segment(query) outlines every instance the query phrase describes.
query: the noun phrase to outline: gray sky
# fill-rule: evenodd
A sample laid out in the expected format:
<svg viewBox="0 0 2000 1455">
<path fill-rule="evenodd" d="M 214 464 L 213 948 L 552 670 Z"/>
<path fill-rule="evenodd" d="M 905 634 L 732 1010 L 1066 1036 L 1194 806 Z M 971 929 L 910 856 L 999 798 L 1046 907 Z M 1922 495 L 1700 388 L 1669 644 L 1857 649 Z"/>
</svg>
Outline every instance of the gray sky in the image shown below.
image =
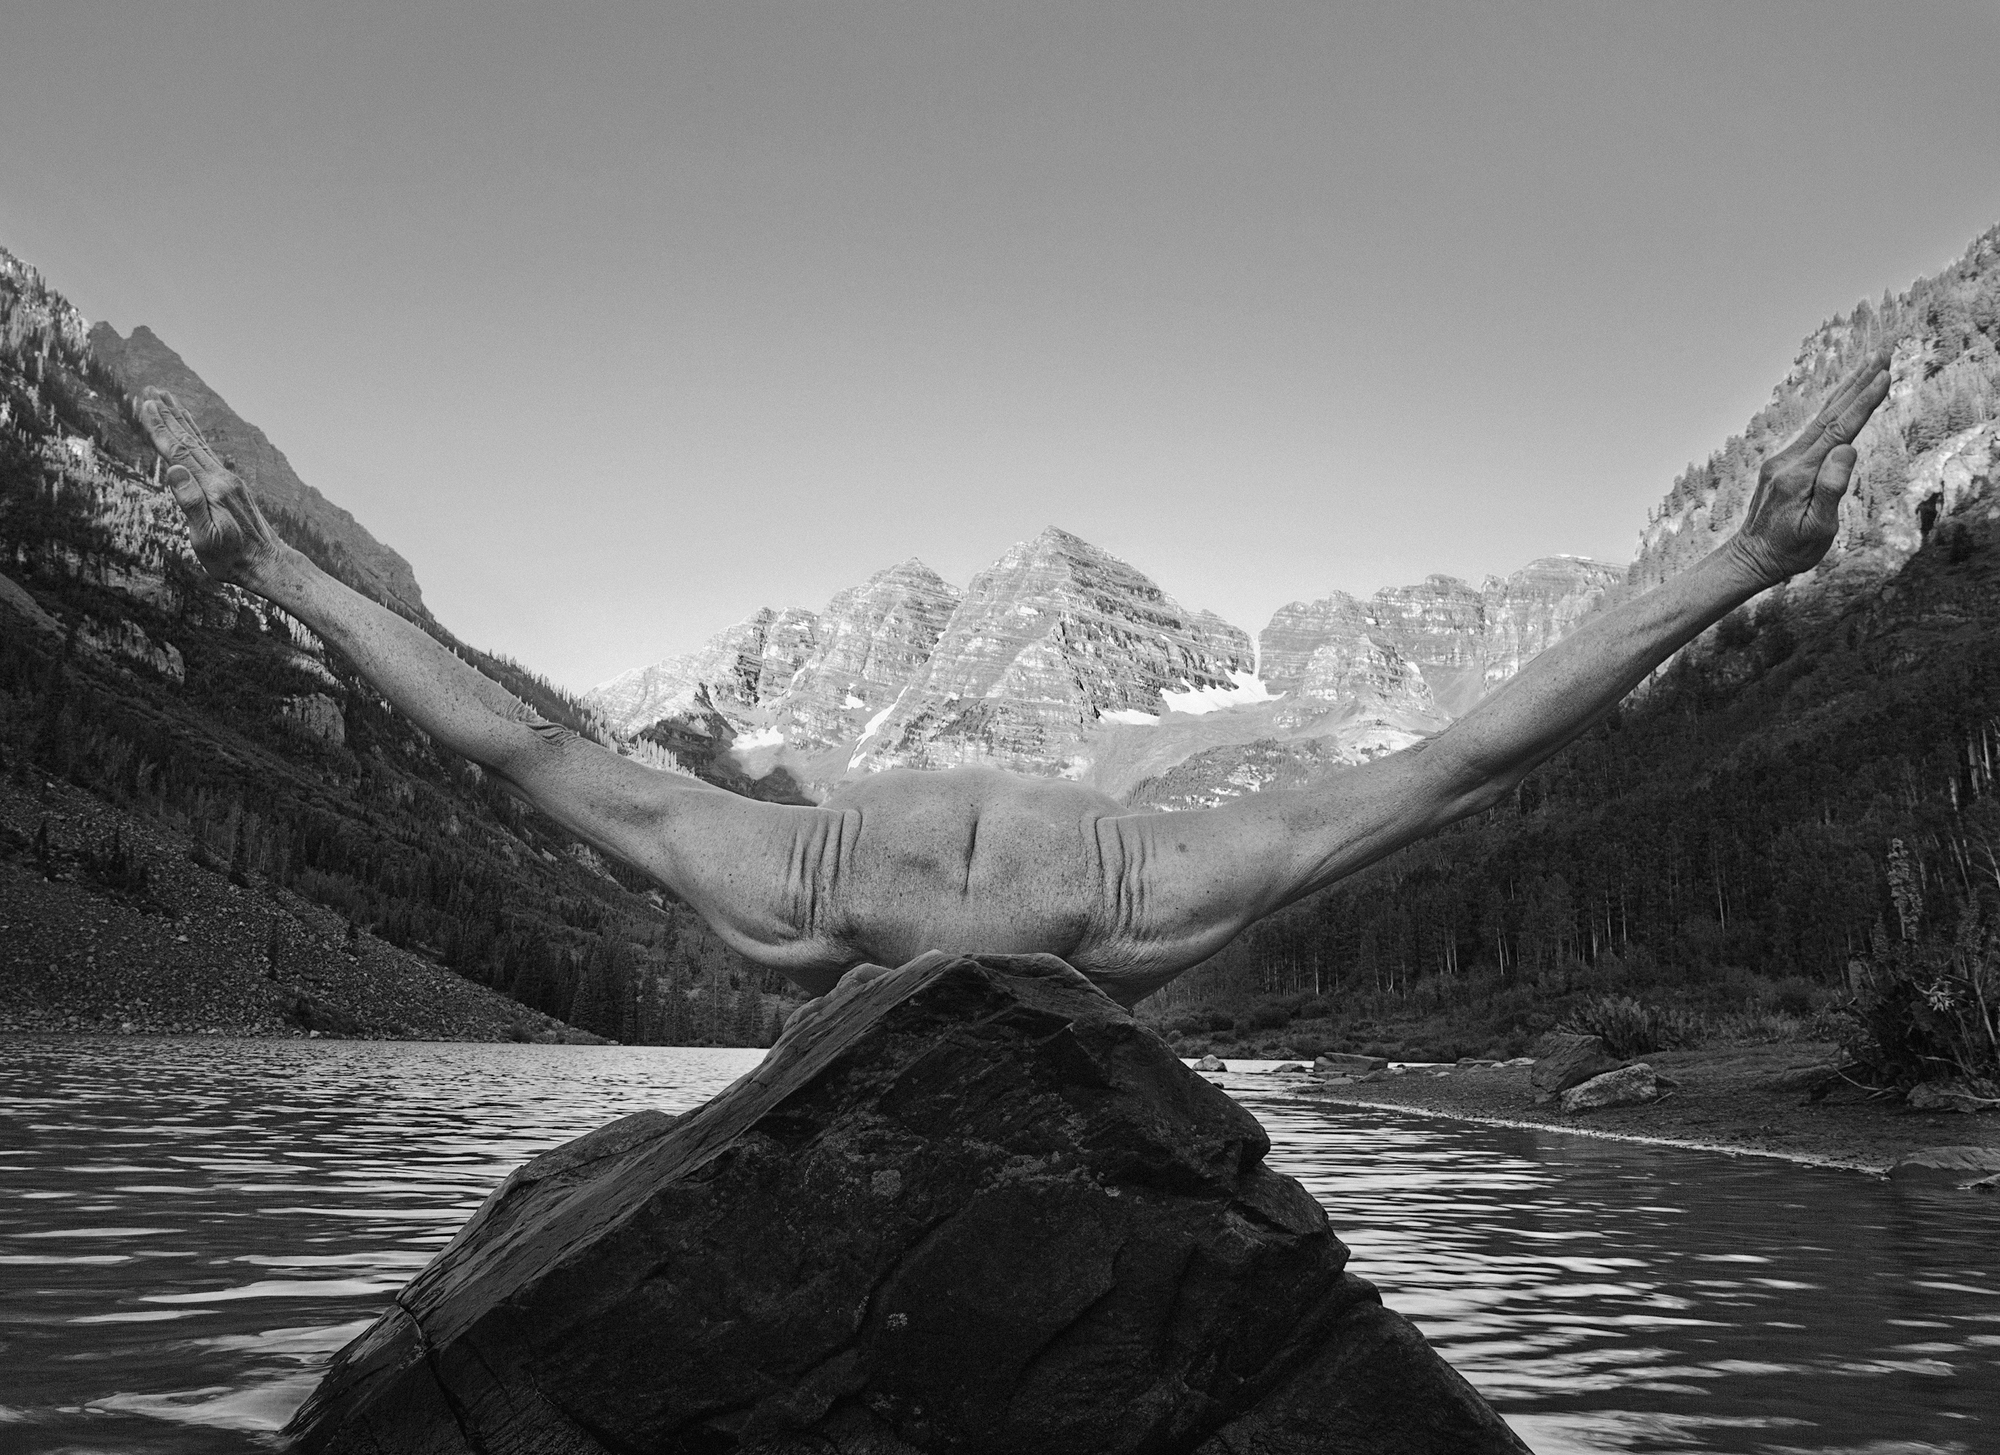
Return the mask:
<svg viewBox="0 0 2000 1455">
<path fill-rule="evenodd" d="M 1528 5 L 749 3 L 638 6 L 73 4 L 0 3 L 0 236 L 92 317 L 152 326 L 322 489 L 410 559 L 436 613 L 462 635 L 579 688 L 697 642 L 760 605 L 808 604 L 914 554 L 957 582 L 1052 522 L 1126 557 L 1190 606 L 1209 606 L 1254 632 L 1283 601 L 1452 573 L 1475 579 L 1559 551 L 1623 560 L 1673 474 L 1745 422 L 1819 320 L 1946 262 L 2000 215 L 2000 8 L 1992 4 Z"/>
</svg>

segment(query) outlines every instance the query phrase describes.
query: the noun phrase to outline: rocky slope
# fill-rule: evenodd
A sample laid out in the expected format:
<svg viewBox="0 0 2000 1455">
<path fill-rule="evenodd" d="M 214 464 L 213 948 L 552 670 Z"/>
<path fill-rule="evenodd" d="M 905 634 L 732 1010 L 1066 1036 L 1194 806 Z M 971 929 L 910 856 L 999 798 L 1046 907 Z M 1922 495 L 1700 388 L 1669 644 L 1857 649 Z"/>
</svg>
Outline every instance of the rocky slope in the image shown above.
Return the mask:
<svg viewBox="0 0 2000 1455">
<path fill-rule="evenodd" d="M 192 862 L 188 837 L 63 784 L 32 780 L 26 787 L 0 781 L 0 1032 L 76 1032 L 263 1036 L 356 1035 L 379 1039 L 594 1041 L 589 1036 L 350 925 L 338 915 L 260 876 L 234 883 L 220 864 Z"/>
<path fill-rule="evenodd" d="M 1245 793 L 1309 785 L 1328 773 L 1407 745 L 1444 727 L 1585 617 L 1623 594 L 1626 568 L 1578 557 L 1545 557 L 1506 577 L 1489 577 L 1478 587 L 1442 574 L 1418 584 L 1384 589 L 1365 601 L 1344 593 L 1281 607 L 1260 636 L 1262 683 L 1278 701 L 1221 715 L 1196 731 L 1216 741 L 1196 744 L 1193 733 L 1180 732 L 1188 751 L 1145 753 L 1150 772 L 1112 763 L 1115 753 L 1101 754 L 1088 780 L 1136 805 L 1176 809 L 1219 805 Z"/>
<path fill-rule="evenodd" d="M 1422 1025 L 1420 1043 L 1457 1057 L 1542 1032 L 1570 998 L 1631 997 L 1653 1012 L 1766 1035 L 1816 1016 L 1892 1079 L 1988 1055 L 1997 958 L 1989 930 L 2000 911 L 1985 847 L 2000 840 L 2000 369 L 2000 229 L 1939 274 L 1815 330 L 1791 374 L 1741 433 L 1681 478 L 1651 522 L 1635 573 L 1643 585 L 1691 563 L 1735 523 L 1764 451 L 1790 437 L 1829 385 L 1868 350 L 1894 340 L 1893 395 L 1861 438 L 1862 460 L 1828 564 L 1724 620 L 1623 709 L 1530 775 L 1505 806 L 1449 829 L 1262 923 L 1172 993 L 1212 1004 L 1241 1027 L 1252 990 L 1309 993 L 1387 1043 L 1386 1024 Z"/>
<path fill-rule="evenodd" d="M 784 766 L 821 790 L 844 775 L 892 766 L 939 767 L 971 762 L 1046 774 L 1071 767 L 1079 745 L 1099 723 L 1157 716 L 1174 693 L 1226 690 L 1254 666 L 1249 636 L 1209 613 L 1184 609 L 1141 572 L 1089 543 L 1053 527 L 1012 549 L 959 593 L 918 560 L 905 561 L 836 596 L 823 612 L 765 609 L 715 637 L 698 652 L 624 674 L 594 690 L 585 701 L 616 730 L 631 733 L 666 720 L 681 729 L 713 712 L 727 722 L 738 760 L 757 772 Z"/>
<path fill-rule="evenodd" d="M 885 717 L 871 721 L 850 762 L 857 768 L 893 765 L 943 767 L 972 762 L 1036 773 L 1066 766 L 1085 730 L 1109 715 L 1158 713 L 1165 693 L 1228 687 L 1231 673 L 1248 673 L 1254 665 L 1249 636 L 1207 612 L 1190 613 L 1134 568 L 1074 536 L 1051 526 L 1032 541 L 1019 544 L 972 580 L 929 660 L 901 691 Z"/>
<path fill-rule="evenodd" d="M 1140 573 L 1057 529 L 1018 547 L 971 583 L 962 599 L 917 562 L 884 573 L 820 613 L 763 611 L 694 654 L 623 676 L 590 696 L 597 709 L 626 732 L 666 718 L 680 736 L 707 730 L 715 751 L 753 780 L 784 767 L 787 786 L 813 796 L 854 772 L 978 762 L 1076 778 L 1136 804 L 1174 808 L 1213 804 L 1279 783 L 1299 783 L 1405 745 L 1448 724 L 1593 611 L 1688 566 L 1735 529 L 1763 456 L 1797 429 L 1829 385 L 1880 340 L 1898 338 L 1892 398 L 1860 441 L 1865 462 L 1843 511 L 1842 535 L 1822 568 L 1784 592 L 1794 604 L 1867 592 L 1906 563 L 1933 527 L 1962 510 L 2000 456 L 2000 366 L 1992 341 L 2000 305 L 2000 230 L 1942 273 L 1815 330 L 1766 409 L 1703 465 L 1689 468 L 1647 523 L 1633 567 L 1556 555 L 1476 585 L 1441 575 L 1361 599 L 1342 593 L 1282 607 L 1259 636 L 1259 678 L 1250 678 L 1241 632 L 1170 602 Z M 876 652 L 875 622 L 847 620 L 867 593 L 892 594 L 907 613 Z"/>
<path fill-rule="evenodd" d="M 899 766 L 936 768 L 970 763 L 1073 777 L 1111 794 L 1170 808 L 1214 802 L 1394 750 L 1440 728 L 1621 587 L 1623 568 L 1557 556 L 1475 587 L 1444 575 L 1359 600 L 1343 593 L 1282 608 L 1262 635 L 1262 677 L 1255 675 L 1248 635 L 1211 614 L 1185 609 L 1132 566 L 1053 526 L 976 576 L 962 596 L 917 560 L 886 570 L 840 595 L 822 612 L 763 609 L 690 654 L 627 673 L 595 689 L 585 700 L 616 731 L 651 735 L 692 757 L 689 733 L 727 734 L 724 756 L 754 779 L 783 770 L 812 797 L 855 774 Z"/>
<path fill-rule="evenodd" d="M 15 786 L 64 784 L 87 793 L 113 818 L 73 844 L 52 816 L 55 845 L 25 872 L 6 874 L 0 1024 L 228 1025 L 251 1032 L 276 1027 L 251 955 L 215 925 L 202 931 L 234 969 L 226 995 L 188 975 L 150 976 L 147 957 L 195 955 L 161 927 L 153 899 L 107 907 L 142 990 L 103 960 L 72 975 L 63 927 L 85 899 L 152 876 L 182 908 L 213 907 L 232 931 L 260 922 L 256 954 L 292 933 L 285 925 L 336 918 L 362 946 L 378 942 L 428 996 L 398 1011 L 388 981 L 344 973 L 353 957 L 320 955 L 317 928 L 301 941 L 300 973 L 328 971 L 311 992 L 337 1023 L 375 1032 L 396 1023 L 442 1035 L 492 1033 L 496 1003 L 531 1023 L 534 1010 L 622 1040 L 719 1040 L 762 1031 L 763 979 L 655 888 L 621 879 L 553 823 L 521 807 L 474 767 L 435 746 L 287 614 L 210 579 L 193 559 L 178 509 L 157 485 L 158 463 L 123 402 L 144 383 L 164 382 L 189 402 L 256 486 L 280 533 L 337 577 L 411 617 L 445 646 L 553 719 L 604 740 L 588 713 L 518 665 L 470 649 L 428 616 L 405 563 L 297 479 L 272 446 L 144 329 L 128 340 L 94 329 L 31 268 L 0 251 L 0 767 Z M 226 892 L 260 884 L 283 913 L 244 915 L 201 887 L 220 877 Z M 19 861 L 38 830 L 15 826 L 0 853 Z M 658 768 L 676 768 L 669 754 L 643 744 L 616 745 Z M 115 871 L 104 867 L 106 841 L 125 846 Z"/>
<path fill-rule="evenodd" d="M 1271 689 L 1331 703 L 1362 697 L 1455 718 L 1624 586 L 1626 567 L 1572 556 L 1545 557 L 1506 577 L 1488 577 L 1478 588 L 1449 575 L 1433 575 L 1416 585 L 1383 589 L 1365 602 L 1339 591 L 1317 601 L 1292 603 L 1280 609 L 1260 635 L 1262 676 Z"/>
<path fill-rule="evenodd" d="M 1890 396 L 1857 441 L 1862 463 L 1842 507 L 1840 532 L 1829 555 L 1814 572 L 1793 582 L 1788 593 L 1794 604 L 1824 597 L 1828 607 L 1867 591 L 1905 565 L 1938 522 L 1955 512 L 1975 482 L 1991 473 L 2000 432 L 2000 345 L 2000 227 L 1981 236 L 1952 265 L 1906 290 L 1835 317 L 1811 334 L 1765 408 L 1704 462 L 1685 471 L 1647 521 L 1631 576 L 1635 586 L 1649 587 L 1698 559 L 1734 530 L 1751 495 L 1762 458 L 1801 426 L 1825 391 L 1869 350 L 1896 340 Z"/>
<path fill-rule="evenodd" d="M 593 690 L 588 702 L 616 732 L 634 733 L 664 718 L 692 716 L 712 708 L 741 723 L 778 728 L 785 740 L 813 749 L 857 740 L 867 721 L 892 701 L 929 660 L 961 596 L 919 560 L 910 559 L 837 594 L 823 611 L 764 608 L 715 636 L 698 651 L 627 672 Z"/>
<path fill-rule="evenodd" d="M 169 389 L 180 399 L 234 470 L 253 486 L 267 510 L 286 513 L 315 532 L 350 565 L 345 574 L 374 597 L 412 616 L 428 617 L 419 586 L 408 563 L 397 552 L 375 539 L 353 516 L 300 479 L 285 456 L 258 427 L 242 419 L 182 358 L 145 325 L 136 326 L 129 337 L 123 337 L 107 322 L 99 321 L 87 331 L 90 351 L 112 375 L 133 391 L 150 384 Z"/>
</svg>

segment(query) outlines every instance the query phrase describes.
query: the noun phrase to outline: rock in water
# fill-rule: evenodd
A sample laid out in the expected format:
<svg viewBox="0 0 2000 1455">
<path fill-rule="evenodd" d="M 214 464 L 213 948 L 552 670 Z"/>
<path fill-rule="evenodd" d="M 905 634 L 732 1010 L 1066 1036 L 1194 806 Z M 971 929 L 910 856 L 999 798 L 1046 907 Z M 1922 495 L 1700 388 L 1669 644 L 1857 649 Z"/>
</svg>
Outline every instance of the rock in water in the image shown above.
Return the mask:
<svg viewBox="0 0 2000 1455">
<path fill-rule="evenodd" d="M 872 1452 L 1160 1452 L 1522 1453 L 1526 1446 L 1366 1283 L 1342 1270 L 1348 1254 L 1301 1185 L 1264 1167 L 1268 1142 L 1257 1122 L 1063 962 L 1044 956 L 968 959 L 931 954 L 896 972 L 851 973 L 833 994 L 798 1014 L 762 1065 L 700 1109 L 679 1118 L 640 1112 L 535 1159 L 513 1174 L 382 1318 L 344 1351 L 290 1427 L 302 1450 L 330 1455 L 600 1455 L 604 1452 Z"/>
</svg>

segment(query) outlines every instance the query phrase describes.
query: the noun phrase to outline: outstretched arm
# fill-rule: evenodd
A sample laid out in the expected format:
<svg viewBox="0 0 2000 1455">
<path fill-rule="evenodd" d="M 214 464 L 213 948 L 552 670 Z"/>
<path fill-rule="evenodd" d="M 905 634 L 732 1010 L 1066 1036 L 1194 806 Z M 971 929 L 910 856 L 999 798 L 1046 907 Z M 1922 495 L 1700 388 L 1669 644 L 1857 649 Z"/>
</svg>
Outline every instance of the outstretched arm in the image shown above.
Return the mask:
<svg viewBox="0 0 2000 1455">
<path fill-rule="evenodd" d="M 837 815 L 756 802 L 633 762 L 540 718 L 497 683 L 472 669 L 420 628 L 330 577 L 276 535 L 245 485 L 215 455 L 184 408 L 165 391 L 148 389 L 136 409 L 168 467 L 165 478 L 187 518 L 194 551 L 212 576 L 240 585 L 292 613 L 343 654 L 386 699 L 437 741 L 495 774 L 572 833 L 646 871 L 691 903 L 731 945 L 765 964 L 789 968 L 817 965 L 840 954 L 810 913 L 810 886 L 799 883 L 807 850 L 837 830 Z"/>
<path fill-rule="evenodd" d="M 1852 442 L 1889 390 L 1888 349 L 1865 360 L 1835 391 L 1803 433 L 1765 462 L 1743 524 L 1733 538 L 1694 566 L 1644 595 L 1590 618 L 1442 733 L 1422 744 L 1339 774 L 1313 789 L 1256 795 L 1210 813 L 1128 817 L 1105 821 L 1119 861 L 1150 866 L 1147 922 L 1135 921 L 1125 943 L 1144 960 L 1210 954 L 1248 924 L 1447 824 L 1500 801 L 1536 766 L 1595 722 L 1668 657 L 1734 608 L 1821 560 L 1837 532 L 1839 503 L 1858 460 Z"/>
</svg>

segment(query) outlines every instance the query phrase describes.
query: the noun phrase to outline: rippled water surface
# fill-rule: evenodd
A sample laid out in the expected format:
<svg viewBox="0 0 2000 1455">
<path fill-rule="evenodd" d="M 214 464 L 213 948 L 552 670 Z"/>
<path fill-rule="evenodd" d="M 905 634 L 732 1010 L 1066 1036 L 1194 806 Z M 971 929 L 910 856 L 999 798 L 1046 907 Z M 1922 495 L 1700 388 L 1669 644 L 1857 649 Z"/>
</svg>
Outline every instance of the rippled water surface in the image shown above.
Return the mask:
<svg viewBox="0 0 2000 1455">
<path fill-rule="evenodd" d="M 334 1350 L 354 1336 L 513 1166 L 536 1152 L 633 1109 L 693 1107 L 755 1063 L 759 1052 L 646 1048 L 137 1039 L 0 1039 L 0 1452 L 263 1452 Z M 1362 1272 L 1490 1398 L 1541 1455 L 1588 1451 L 1894 1454 L 2000 1452 L 2000 1207 L 1965 1193 L 1908 1193 L 1857 1174 L 1385 1113 L 1297 1106 L 1248 1075 L 1228 1080 L 1272 1132 L 1274 1164 L 1302 1178 L 1327 1207 Z"/>
</svg>

